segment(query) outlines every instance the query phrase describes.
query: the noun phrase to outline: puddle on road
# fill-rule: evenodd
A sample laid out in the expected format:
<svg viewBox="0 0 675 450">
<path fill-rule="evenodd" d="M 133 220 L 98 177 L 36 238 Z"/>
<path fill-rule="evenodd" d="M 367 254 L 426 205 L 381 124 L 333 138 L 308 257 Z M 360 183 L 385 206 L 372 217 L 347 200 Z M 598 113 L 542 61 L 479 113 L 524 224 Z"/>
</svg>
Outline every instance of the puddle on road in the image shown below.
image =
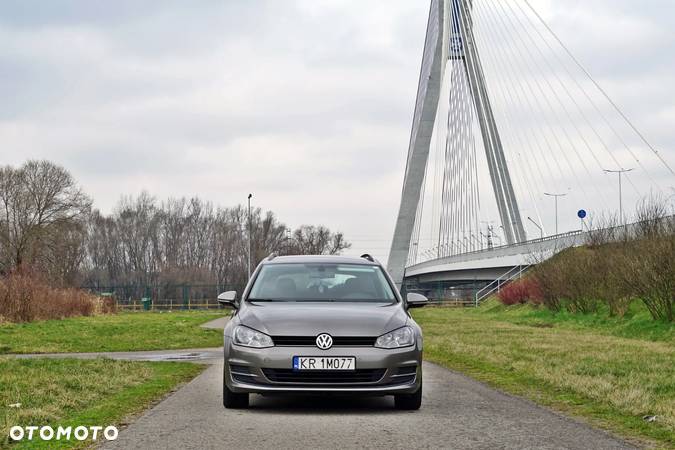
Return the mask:
<svg viewBox="0 0 675 450">
<path fill-rule="evenodd" d="M 175 354 L 164 354 L 147 356 L 141 359 L 152 361 L 188 361 L 203 360 L 214 359 L 220 356 L 210 352 L 193 352 L 195 353 Z"/>
</svg>

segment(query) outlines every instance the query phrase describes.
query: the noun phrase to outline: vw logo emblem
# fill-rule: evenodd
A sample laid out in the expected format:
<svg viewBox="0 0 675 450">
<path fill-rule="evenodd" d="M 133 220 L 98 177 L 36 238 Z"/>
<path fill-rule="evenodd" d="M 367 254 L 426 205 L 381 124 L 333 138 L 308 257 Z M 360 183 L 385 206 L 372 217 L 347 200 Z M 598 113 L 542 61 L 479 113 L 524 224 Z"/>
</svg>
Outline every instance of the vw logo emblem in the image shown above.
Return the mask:
<svg viewBox="0 0 675 450">
<path fill-rule="evenodd" d="M 326 350 L 332 347 L 333 343 L 333 339 L 332 338 L 329 334 L 323 333 L 319 335 L 318 335 L 316 339 L 316 343 L 317 347 L 321 349 Z"/>
</svg>

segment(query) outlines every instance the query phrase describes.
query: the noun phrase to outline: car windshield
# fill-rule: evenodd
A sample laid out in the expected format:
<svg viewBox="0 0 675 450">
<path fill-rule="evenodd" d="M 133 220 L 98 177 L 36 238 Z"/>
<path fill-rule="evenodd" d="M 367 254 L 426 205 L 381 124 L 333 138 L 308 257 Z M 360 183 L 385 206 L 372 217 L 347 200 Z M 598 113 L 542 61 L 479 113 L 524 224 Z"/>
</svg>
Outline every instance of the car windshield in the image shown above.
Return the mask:
<svg viewBox="0 0 675 450">
<path fill-rule="evenodd" d="M 249 301 L 305 301 L 382 302 L 391 303 L 396 301 L 396 297 L 381 268 L 377 266 L 354 264 L 314 264 L 281 263 L 264 265 L 255 280 L 248 298 Z"/>
</svg>

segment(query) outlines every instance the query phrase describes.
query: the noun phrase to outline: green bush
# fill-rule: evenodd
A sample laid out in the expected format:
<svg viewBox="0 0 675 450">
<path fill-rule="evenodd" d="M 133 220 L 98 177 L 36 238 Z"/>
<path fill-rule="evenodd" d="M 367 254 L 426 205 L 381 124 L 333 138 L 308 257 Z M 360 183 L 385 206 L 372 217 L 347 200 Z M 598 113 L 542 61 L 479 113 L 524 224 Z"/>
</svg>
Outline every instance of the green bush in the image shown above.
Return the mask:
<svg viewBox="0 0 675 450">
<path fill-rule="evenodd" d="M 610 315 L 621 317 L 626 313 L 632 301 L 639 299 L 644 303 L 654 319 L 671 322 L 675 321 L 675 233 L 648 236 L 642 235 L 637 239 L 607 243 L 599 245 L 567 249 L 535 267 L 533 274 L 541 287 L 543 304 L 552 311 L 559 311 L 564 308 L 573 313 L 595 313 L 603 304 L 609 311 Z"/>
<path fill-rule="evenodd" d="M 656 236 L 636 241 L 627 246 L 624 258 L 626 262 L 619 273 L 622 278 L 626 289 L 630 290 L 634 296 L 642 300 L 654 319 L 664 320 L 672 323 L 675 319 L 675 233 L 667 236 Z"/>
<path fill-rule="evenodd" d="M 599 274 L 596 269 L 597 257 L 594 250 L 587 248 L 571 248 L 563 251 L 551 259 L 538 265 L 534 271 L 534 275 L 542 289 L 543 304 L 553 310 L 558 311 L 564 308 L 570 312 L 589 313 L 597 311 L 599 304 Z"/>
</svg>

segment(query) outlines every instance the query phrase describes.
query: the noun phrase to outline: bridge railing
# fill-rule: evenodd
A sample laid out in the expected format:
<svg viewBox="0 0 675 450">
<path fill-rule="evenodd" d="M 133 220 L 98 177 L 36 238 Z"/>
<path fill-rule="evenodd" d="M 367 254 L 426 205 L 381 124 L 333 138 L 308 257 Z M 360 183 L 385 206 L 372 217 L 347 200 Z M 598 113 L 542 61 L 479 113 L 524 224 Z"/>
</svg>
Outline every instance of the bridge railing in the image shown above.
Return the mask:
<svg viewBox="0 0 675 450">
<path fill-rule="evenodd" d="M 512 248 L 516 248 L 522 246 L 535 245 L 541 243 L 579 236 L 585 233 L 583 230 L 575 230 L 573 231 L 547 236 L 542 238 L 531 239 L 526 241 L 510 244 L 506 244 L 497 246 L 485 247 L 477 250 L 473 250 L 459 253 L 454 253 L 446 255 L 440 255 L 437 257 L 418 262 L 407 267 L 408 268 L 434 261 L 444 260 L 448 258 L 463 257 Z M 437 252 L 438 246 L 431 249 Z"/>
<path fill-rule="evenodd" d="M 476 292 L 474 296 L 474 303 L 477 308 L 482 300 L 496 292 L 498 293 L 504 285 L 516 279 L 520 279 L 530 266 L 528 265 L 519 265 L 510 269 L 495 280 Z"/>
<path fill-rule="evenodd" d="M 650 221 L 646 220 L 594 229 L 590 228 L 586 230 L 576 230 L 529 240 L 517 243 L 482 248 L 465 252 L 442 255 L 438 254 L 439 247 L 437 246 L 426 251 L 436 252 L 437 256 L 416 263 L 406 267 L 406 269 L 448 259 L 460 257 L 463 258 L 475 255 L 503 250 L 513 249 L 524 246 L 534 246 L 538 244 L 569 238 L 578 238 L 581 236 L 585 239 L 578 242 L 582 243 L 592 238 L 593 234 L 597 234 L 603 232 L 612 239 L 616 240 L 627 239 L 631 239 L 644 233 L 643 228 L 650 225 Z M 675 214 L 658 219 L 664 223 L 675 222 Z"/>
</svg>

